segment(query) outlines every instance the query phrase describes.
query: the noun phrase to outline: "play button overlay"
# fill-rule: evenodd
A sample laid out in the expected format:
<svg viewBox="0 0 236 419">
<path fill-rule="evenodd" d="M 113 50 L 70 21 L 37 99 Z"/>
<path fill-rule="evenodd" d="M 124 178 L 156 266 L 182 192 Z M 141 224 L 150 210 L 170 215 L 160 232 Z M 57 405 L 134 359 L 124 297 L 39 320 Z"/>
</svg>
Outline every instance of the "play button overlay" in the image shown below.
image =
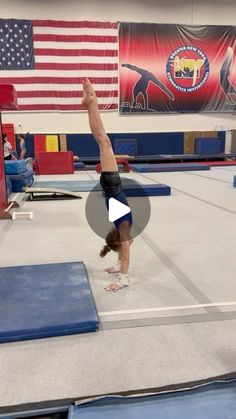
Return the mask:
<svg viewBox="0 0 236 419">
<path fill-rule="evenodd" d="M 117 220 L 122 217 L 131 212 L 131 209 L 126 205 L 120 202 L 116 199 L 115 198 L 111 198 L 110 197 L 109 202 L 108 218 L 110 222 L 113 222 Z"/>
<path fill-rule="evenodd" d="M 88 224 L 95 234 L 105 239 L 108 233 L 115 227 L 113 223 L 131 211 L 133 221 L 130 233 L 131 237 L 134 238 L 140 234 L 146 227 L 150 218 L 151 208 L 150 201 L 144 188 L 140 183 L 128 178 L 121 176 L 121 181 L 123 189 L 127 199 L 128 206 L 117 200 L 115 196 L 110 198 L 108 202 L 108 208 L 107 208 L 103 191 L 99 182 L 97 184 L 88 195 L 85 207 L 85 211 Z"/>
</svg>

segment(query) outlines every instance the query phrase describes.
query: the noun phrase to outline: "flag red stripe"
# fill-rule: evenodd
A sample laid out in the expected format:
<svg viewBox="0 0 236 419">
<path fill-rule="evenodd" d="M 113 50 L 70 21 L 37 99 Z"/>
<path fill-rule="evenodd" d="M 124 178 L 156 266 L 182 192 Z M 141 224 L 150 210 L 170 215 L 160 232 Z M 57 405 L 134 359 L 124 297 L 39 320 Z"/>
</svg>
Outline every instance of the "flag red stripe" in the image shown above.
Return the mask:
<svg viewBox="0 0 236 419">
<path fill-rule="evenodd" d="M 49 70 L 65 70 L 69 71 L 82 70 L 99 70 L 104 71 L 117 70 L 118 68 L 118 64 L 104 63 L 97 63 L 99 64 L 91 63 L 36 63 L 35 66 L 36 70 L 48 69 Z"/>
<path fill-rule="evenodd" d="M 61 91 L 55 90 L 31 91 L 19 91 L 18 89 L 17 96 L 18 98 L 39 97 L 82 97 L 83 95 L 83 91 Z M 118 97 L 118 91 L 112 91 L 114 90 L 108 91 L 97 91 L 96 89 L 96 96 L 99 97 Z"/>
<path fill-rule="evenodd" d="M 57 42 L 85 42 L 108 43 L 117 43 L 117 36 L 113 36 L 105 35 L 107 36 L 83 35 L 64 35 L 44 34 L 34 34 L 33 36 L 33 40 L 36 41 Z"/>
<path fill-rule="evenodd" d="M 0 80 L 2 84 L 37 84 L 81 84 L 85 78 L 79 77 L 26 77 L 2 77 Z M 118 82 L 118 78 L 116 77 L 90 77 L 90 79 L 91 83 L 96 84 L 117 84 Z"/>
<path fill-rule="evenodd" d="M 32 104 L 30 105 L 19 105 L 18 107 L 20 111 L 35 110 L 60 110 L 64 111 L 75 110 L 85 110 L 85 108 L 78 104 L 79 105 L 73 104 L 64 105 L 56 104 L 57 105 L 49 104 Z M 112 104 L 108 106 L 106 105 L 98 105 L 98 108 L 101 110 L 113 109 L 117 109 L 119 105 L 115 104 Z"/>
<path fill-rule="evenodd" d="M 82 21 L 77 21 L 79 22 L 74 21 L 70 21 L 50 20 L 32 20 L 34 28 L 35 27 L 52 27 L 73 28 L 98 28 L 111 29 L 115 29 L 117 28 L 117 24 L 116 22 L 112 22 Z"/>
<path fill-rule="evenodd" d="M 41 48 L 36 48 L 34 49 L 34 53 L 35 55 L 44 56 L 49 56 L 47 55 L 54 56 L 91 56 L 114 57 L 118 56 L 118 50 L 107 50 L 87 49 L 56 49 L 52 48 L 47 49 Z"/>
</svg>

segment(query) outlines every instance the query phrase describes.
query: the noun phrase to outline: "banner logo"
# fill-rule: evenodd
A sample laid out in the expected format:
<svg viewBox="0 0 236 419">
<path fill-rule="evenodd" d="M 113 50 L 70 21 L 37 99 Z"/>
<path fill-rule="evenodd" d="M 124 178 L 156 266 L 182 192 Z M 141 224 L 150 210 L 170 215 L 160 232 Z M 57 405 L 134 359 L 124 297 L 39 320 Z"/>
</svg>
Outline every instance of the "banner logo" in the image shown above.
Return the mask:
<svg viewBox="0 0 236 419">
<path fill-rule="evenodd" d="M 174 51 L 172 53 L 169 57 L 166 67 L 166 74 L 170 83 L 179 91 L 190 93 L 195 91 L 201 88 L 206 82 L 209 76 L 209 62 L 206 56 L 203 51 L 196 47 L 188 45 L 180 47 Z"/>
</svg>

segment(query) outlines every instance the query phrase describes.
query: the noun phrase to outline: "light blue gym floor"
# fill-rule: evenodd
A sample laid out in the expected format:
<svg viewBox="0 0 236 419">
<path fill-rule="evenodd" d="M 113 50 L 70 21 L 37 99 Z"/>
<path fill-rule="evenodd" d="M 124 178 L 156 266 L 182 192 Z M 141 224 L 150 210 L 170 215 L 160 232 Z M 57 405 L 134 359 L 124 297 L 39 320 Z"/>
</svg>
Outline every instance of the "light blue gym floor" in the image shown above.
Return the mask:
<svg viewBox="0 0 236 419">
<path fill-rule="evenodd" d="M 217 167 L 207 171 L 192 172 L 129 174 L 132 178 L 144 183 L 160 182 L 170 185 L 172 189 L 172 196 L 150 198 L 152 209 L 150 221 L 144 232 L 133 243 L 130 272 L 131 286 L 115 294 L 105 293 L 103 288 L 112 280 L 103 269 L 113 263 L 114 255 L 109 254 L 105 260 L 101 259 L 98 253 L 104 242 L 91 231 L 86 221 L 85 212 L 86 192 L 82 193 L 83 200 L 51 202 L 23 202 L 22 210 L 34 212 L 34 220 L 0 221 L 0 266 L 11 266 L 81 261 L 85 263 L 101 324 L 101 329 L 98 333 L 59 337 L 0 345 L 0 413 L 2 407 L 64 399 L 74 399 L 99 395 L 141 390 L 158 389 L 183 383 L 196 382 L 220 375 L 225 376 L 236 371 L 235 347 L 236 343 L 236 293 L 235 270 L 236 214 L 236 190 L 232 185 L 235 167 Z M 73 175 L 57 176 L 39 176 L 37 180 L 98 180 L 99 176 L 94 172 L 77 172 Z"/>
</svg>

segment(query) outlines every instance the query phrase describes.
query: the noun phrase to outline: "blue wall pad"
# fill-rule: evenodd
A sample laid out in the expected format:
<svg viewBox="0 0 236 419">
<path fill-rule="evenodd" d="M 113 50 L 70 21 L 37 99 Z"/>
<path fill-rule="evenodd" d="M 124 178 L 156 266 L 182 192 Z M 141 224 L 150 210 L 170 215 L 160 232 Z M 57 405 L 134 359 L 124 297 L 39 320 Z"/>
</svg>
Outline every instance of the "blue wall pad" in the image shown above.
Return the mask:
<svg viewBox="0 0 236 419">
<path fill-rule="evenodd" d="M 116 139 L 128 139 L 137 141 L 137 155 L 141 156 L 146 155 L 171 154 L 183 154 L 184 150 L 184 132 L 140 132 L 130 133 L 124 132 L 122 133 L 108 133 L 113 145 Z M 73 151 L 75 155 L 82 157 L 99 157 L 99 150 L 97 145 L 94 140 L 93 136 L 90 134 L 80 134 L 82 133 L 73 134 L 67 133 L 67 147 L 68 151 Z M 34 157 L 34 134 L 28 134 L 25 139 L 27 152 L 26 157 Z M 225 131 L 220 131 L 216 134 L 222 139 L 222 152 L 224 152 Z M 18 154 L 19 154 L 19 141 L 16 141 Z M 42 133 L 46 135 L 48 133 Z"/>
<path fill-rule="evenodd" d="M 195 150 L 196 154 L 204 155 L 217 154 L 225 151 L 223 150 L 221 149 L 225 147 L 221 145 L 223 144 L 224 145 L 225 143 L 223 139 L 219 138 L 208 138 L 204 137 L 206 138 L 196 138 L 195 141 Z"/>
<path fill-rule="evenodd" d="M 236 187 L 236 175 L 234 175 L 233 182 L 233 186 Z"/>
<path fill-rule="evenodd" d="M 129 419 L 133 418 L 138 419 L 171 419 L 213 419 L 234 418 L 236 410 L 236 383 L 233 379 L 231 382 L 222 382 L 209 384 L 204 386 L 186 391 L 181 391 L 173 393 L 161 394 L 153 396 L 130 398 L 112 396 L 93 401 L 82 405 L 70 407 L 69 412 L 68 419 L 125 419 Z"/>
<path fill-rule="evenodd" d="M 114 153 L 118 155 L 125 155 L 136 156 L 138 148 L 137 147 L 137 140 L 135 139 L 115 139 L 114 142 Z"/>
<path fill-rule="evenodd" d="M 114 141 L 124 139 L 137 140 L 137 155 L 158 154 L 183 154 L 184 132 L 155 132 L 147 133 L 143 132 L 141 133 L 108 133 L 110 139 L 114 148 Z M 93 157 L 99 157 L 99 150 L 97 145 L 94 140 L 93 136 L 90 134 L 67 134 L 67 149 L 72 151 L 82 159 L 86 156 Z"/>
<path fill-rule="evenodd" d="M 167 172 L 184 171 L 205 170 L 210 170 L 210 165 L 203 165 L 196 163 L 172 163 L 164 164 L 160 163 L 162 164 L 132 164 L 130 165 L 132 170 L 136 172 L 142 173 L 151 172 Z"/>
<path fill-rule="evenodd" d="M 97 331 L 99 323 L 95 305 L 90 288 L 85 267 L 83 262 L 68 262 L 63 263 L 59 263 L 36 265 L 5 267 L 0 267 L 0 342 L 7 342 L 73 334 Z"/>
<path fill-rule="evenodd" d="M 88 156 L 95 157 L 99 156 L 99 149 L 92 135 L 93 134 L 67 134 L 67 150 L 69 151 L 73 151 L 74 155 L 76 155 L 80 157 Z"/>
</svg>

